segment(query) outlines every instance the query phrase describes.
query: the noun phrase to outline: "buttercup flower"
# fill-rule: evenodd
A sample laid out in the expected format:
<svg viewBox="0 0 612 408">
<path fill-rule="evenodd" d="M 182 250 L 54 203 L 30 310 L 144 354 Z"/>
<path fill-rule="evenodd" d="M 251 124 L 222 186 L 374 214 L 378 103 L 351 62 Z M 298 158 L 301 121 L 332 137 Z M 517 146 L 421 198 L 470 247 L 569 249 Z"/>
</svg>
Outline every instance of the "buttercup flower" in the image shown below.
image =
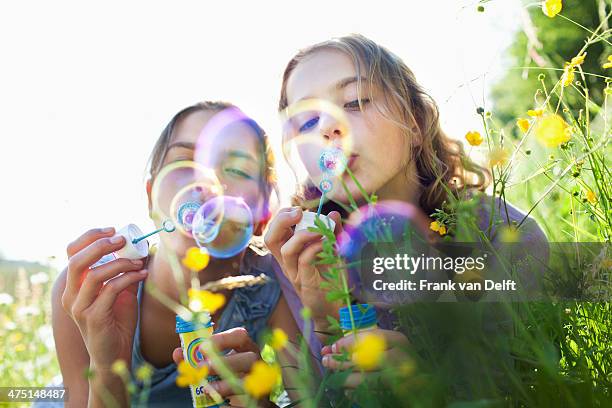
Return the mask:
<svg viewBox="0 0 612 408">
<path fill-rule="evenodd" d="M 118 359 L 120 360 L 117 360 L 112 364 L 111 369 L 113 373 L 118 375 L 121 376 L 125 375 L 127 372 L 127 366 L 124 360 Z"/>
<path fill-rule="evenodd" d="M 544 111 L 543 109 L 535 109 L 533 110 L 529 110 L 527 111 L 527 115 L 531 117 L 540 117 L 543 115 Z"/>
<path fill-rule="evenodd" d="M 551 18 L 555 17 L 562 9 L 562 1 L 560 0 L 546 0 L 542 2 L 542 9 L 545 15 Z"/>
<path fill-rule="evenodd" d="M 438 232 L 441 236 L 446 234 L 447 232 L 445 225 L 438 222 L 438 221 L 434 221 L 430 223 L 430 229 L 433 231 Z"/>
<path fill-rule="evenodd" d="M 569 141 L 571 137 L 570 133 L 571 129 L 568 124 L 564 121 L 562 117 L 556 114 L 545 116 L 542 120 L 540 120 L 535 131 L 535 135 L 539 142 L 547 147 L 556 147 L 563 143 Z"/>
<path fill-rule="evenodd" d="M 571 85 L 574 79 L 574 67 L 570 63 L 566 63 L 563 74 L 561 78 L 561 80 L 563 87 L 567 87 L 567 86 Z"/>
<path fill-rule="evenodd" d="M 176 381 L 177 386 L 182 387 L 186 387 L 190 385 L 197 385 L 201 383 L 203 379 L 207 376 L 209 371 L 207 366 L 203 365 L 199 367 L 194 367 L 184 360 L 179 363 L 177 369 L 178 375 Z"/>
<path fill-rule="evenodd" d="M 586 197 L 588 201 L 592 204 L 594 204 L 597 202 L 597 198 L 595 193 L 591 190 L 588 190 L 586 194 Z"/>
<path fill-rule="evenodd" d="M 288 341 L 288 337 L 286 333 L 281 329 L 277 328 L 273 330 L 272 335 L 270 342 L 270 346 L 275 350 L 278 351 L 283 349 L 286 345 Z"/>
<path fill-rule="evenodd" d="M 475 131 L 469 131 L 465 136 L 465 137 L 469 144 L 473 146 L 477 146 L 481 144 L 483 141 L 483 139 L 479 132 Z"/>
<path fill-rule="evenodd" d="M 530 124 L 528 120 L 523 118 L 519 118 L 516 123 L 523 133 L 525 133 L 529 130 Z"/>
<path fill-rule="evenodd" d="M 190 309 L 195 312 L 199 312 L 205 310 L 212 315 L 220 308 L 225 304 L 225 295 L 219 294 L 203 290 L 189 288 L 188 292 L 189 304 Z"/>
<path fill-rule="evenodd" d="M 257 399 L 260 399 L 270 393 L 272 389 L 278 382 L 281 378 L 281 372 L 280 367 L 276 364 L 267 364 L 266 362 L 259 360 L 254 363 L 249 374 L 245 376 L 243 385 L 246 392 L 250 395 Z"/>
<path fill-rule="evenodd" d="M 362 370 L 372 370 L 379 366 L 382 360 L 386 346 L 385 338 L 379 335 L 369 333 L 357 340 L 352 349 L 352 362 Z"/>
<path fill-rule="evenodd" d="M 136 369 L 135 376 L 137 379 L 144 382 L 150 379 L 153 373 L 152 365 L 145 363 Z"/>
<path fill-rule="evenodd" d="M 182 260 L 182 264 L 189 269 L 194 272 L 198 272 L 206 268 L 209 262 L 210 258 L 209 254 L 205 249 L 196 247 L 190 247 L 187 251 L 183 259 Z"/>
<path fill-rule="evenodd" d="M 497 148 L 492 149 L 489 155 L 489 165 L 491 168 L 497 166 L 502 166 L 506 164 L 508 160 L 509 154 L 507 150 L 500 147 L 495 147 Z"/>
<path fill-rule="evenodd" d="M 584 61 L 587 54 L 586 52 L 582 54 L 572 58 L 570 65 L 572 65 L 574 67 L 581 65 Z"/>
</svg>

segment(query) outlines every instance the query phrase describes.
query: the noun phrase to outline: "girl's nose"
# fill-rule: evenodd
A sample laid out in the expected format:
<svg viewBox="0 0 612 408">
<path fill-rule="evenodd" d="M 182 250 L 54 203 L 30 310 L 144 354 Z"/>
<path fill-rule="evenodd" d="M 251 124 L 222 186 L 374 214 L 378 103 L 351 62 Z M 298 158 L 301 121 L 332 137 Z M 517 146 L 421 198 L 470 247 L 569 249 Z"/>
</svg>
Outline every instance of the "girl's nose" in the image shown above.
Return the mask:
<svg viewBox="0 0 612 408">
<path fill-rule="evenodd" d="M 342 123 L 329 115 L 323 114 L 320 120 L 320 127 L 322 136 L 327 140 L 333 142 L 339 142 L 341 138 L 346 135 L 346 127 L 341 124 Z"/>
</svg>

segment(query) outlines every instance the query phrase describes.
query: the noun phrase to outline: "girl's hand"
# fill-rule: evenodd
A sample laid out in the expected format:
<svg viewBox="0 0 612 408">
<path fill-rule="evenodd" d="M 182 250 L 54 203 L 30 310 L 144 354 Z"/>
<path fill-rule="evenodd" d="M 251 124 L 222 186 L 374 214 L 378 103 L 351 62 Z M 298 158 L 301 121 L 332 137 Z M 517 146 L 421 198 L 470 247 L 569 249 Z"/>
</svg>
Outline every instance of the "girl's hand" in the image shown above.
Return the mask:
<svg viewBox="0 0 612 408">
<path fill-rule="evenodd" d="M 325 331 L 328 324 L 326 315 L 338 317 L 338 310 L 342 305 L 338 303 L 330 303 L 325 300 L 325 293 L 320 284 L 326 279 L 321 275 L 325 268 L 313 264 L 318 260 L 317 256 L 322 250 L 322 242 L 320 234 L 305 230 L 294 232 L 293 227 L 302 219 L 302 210 L 298 207 L 282 209 L 272 221 L 265 237 L 265 243 L 281 267 L 284 273 L 292 284 L 304 305 L 311 309 L 316 331 Z M 336 210 L 327 215 L 335 221 L 335 234 L 338 235 L 342 230 L 340 215 Z"/>
<path fill-rule="evenodd" d="M 406 363 L 410 364 L 410 360 L 406 353 L 406 349 L 409 344 L 407 337 L 401 332 L 390 330 L 376 329 L 357 333 L 357 338 L 361 338 L 369 334 L 379 336 L 385 339 L 386 348 L 381 357 L 381 362 L 376 369 L 369 371 L 360 370 L 351 360 L 347 361 L 340 361 L 337 359 L 347 351 L 351 357 L 351 352 L 356 340 L 355 334 L 350 334 L 340 339 L 333 344 L 324 346 L 321 351 L 323 366 L 331 370 L 353 370 L 354 372 L 349 375 L 344 385 L 346 388 L 353 389 L 360 385 L 368 376 L 380 376 L 383 370 L 390 370 L 394 373 L 397 373 L 397 368 Z"/>
<path fill-rule="evenodd" d="M 223 364 L 228 368 L 240 379 L 249 373 L 253 364 L 261 358 L 259 347 L 252 340 L 244 327 L 235 328 L 219 333 L 213 334 L 210 339 L 216 350 L 231 350 L 226 354 L 222 356 Z M 247 406 L 247 398 L 242 394 L 236 394 L 230 383 L 226 380 L 220 380 L 209 383 L 222 397 L 230 399 L 230 406 Z M 184 359 L 182 348 L 175 348 L 172 354 L 172 358 L 177 365 Z M 204 363 L 209 367 L 209 375 L 219 375 L 212 360 L 207 358 Z M 262 399 L 257 406 L 264 407 L 276 407 L 268 399 Z"/>
<path fill-rule="evenodd" d="M 121 236 L 111 238 L 115 232 L 114 227 L 104 229 L 92 229 L 68 245 L 67 252 L 69 260 L 67 271 L 66 286 L 62 296 L 62 304 L 64 309 L 72 318 L 78 326 L 89 354 L 91 367 L 102 372 L 109 372 L 114 361 L 122 359 L 130 366 L 131 362 L 133 338 L 137 321 L 137 283 L 147 277 L 147 270 L 142 270 L 143 260 L 118 259 L 91 269 L 88 269 L 103 256 L 118 250 L 124 246 L 125 238 Z"/>
</svg>

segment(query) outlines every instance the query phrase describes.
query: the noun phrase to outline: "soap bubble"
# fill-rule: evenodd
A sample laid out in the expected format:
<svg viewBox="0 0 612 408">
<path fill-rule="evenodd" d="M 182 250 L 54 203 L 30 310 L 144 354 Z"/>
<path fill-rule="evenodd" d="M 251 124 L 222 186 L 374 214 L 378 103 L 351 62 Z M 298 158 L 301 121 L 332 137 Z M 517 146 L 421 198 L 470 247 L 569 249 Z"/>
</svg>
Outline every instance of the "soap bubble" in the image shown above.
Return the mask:
<svg viewBox="0 0 612 408">
<path fill-rule="evenodd" d="M 217 258 L 229 258 L 236 255 L 246 248 L 253 235 L 253 218 L 251 210 L 241 197 L 221 196 L 212 199 L 207 202 L 199 209 L 194 218 L 193 227 L 193 235 L 198 246 L 206 248 L 211 256 Z M 220 217 L 219 209 L 224 209 Z"/>
<path fill-rule="evenodd" d="M 177 161 L 163 167 L 154 179 L 151 192 L 152 216 L 157 226 L 168 220 L 184 235 L 191 237 L 189 225 L 184 223 L 188 217 L 186 211 L 189 203 L 194 203 L 192 207 L 198 206 L 208 199 L 222 194 L 223 190 L 218 179 L 213 171 L 193 161 Z M 179 215 L 180 208 L 183 209 Z"/>
<path fill-rule="evenodd" d="M 282 147 L 285 158 L 297 175 L 299 183 L 303 184 L 307 182 L 313 186 L 320 186 L 322 181 L 326 179 L 332 181 L 328 199 L 332 198 L 336 192 L 341 191 L 341 179 L 346 176 L 347 158 L 352 157 L 353 139 L 347 116 L 340 107 L 328 101 L 320 99 L 306 99 L 291 105 L 284 110 L 281 116 L 283 133 L 282 138 Z M 316 205 L 316 199 L 306 205 Z"/>
</svg>

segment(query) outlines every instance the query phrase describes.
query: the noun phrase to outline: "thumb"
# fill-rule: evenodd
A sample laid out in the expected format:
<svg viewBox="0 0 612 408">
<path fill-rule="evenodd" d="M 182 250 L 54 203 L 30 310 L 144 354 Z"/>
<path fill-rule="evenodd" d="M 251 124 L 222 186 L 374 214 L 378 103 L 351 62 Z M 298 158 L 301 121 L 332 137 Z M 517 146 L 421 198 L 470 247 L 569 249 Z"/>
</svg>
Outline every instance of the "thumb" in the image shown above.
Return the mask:
<svg viewBox="0 0 612 408">
<path fill-rule="evenodd" d="M 181 361 L 183 361 L 184 360 L 182 350 L 182 348 L 178 347 L 180 348 L 175 348 L 172 353 L 172 358 L 176 365 L 179 365 Z"/>
<path fill-rule="evenodd" d="M 334 232 L 336 236 L 337 236 L 343 232 L 343 229 L 341 216 L 339 212 L 337 211 L 333 211 L 328 214 L 328 215 L 335 223 L 335 227 Z"/>
</svg>

